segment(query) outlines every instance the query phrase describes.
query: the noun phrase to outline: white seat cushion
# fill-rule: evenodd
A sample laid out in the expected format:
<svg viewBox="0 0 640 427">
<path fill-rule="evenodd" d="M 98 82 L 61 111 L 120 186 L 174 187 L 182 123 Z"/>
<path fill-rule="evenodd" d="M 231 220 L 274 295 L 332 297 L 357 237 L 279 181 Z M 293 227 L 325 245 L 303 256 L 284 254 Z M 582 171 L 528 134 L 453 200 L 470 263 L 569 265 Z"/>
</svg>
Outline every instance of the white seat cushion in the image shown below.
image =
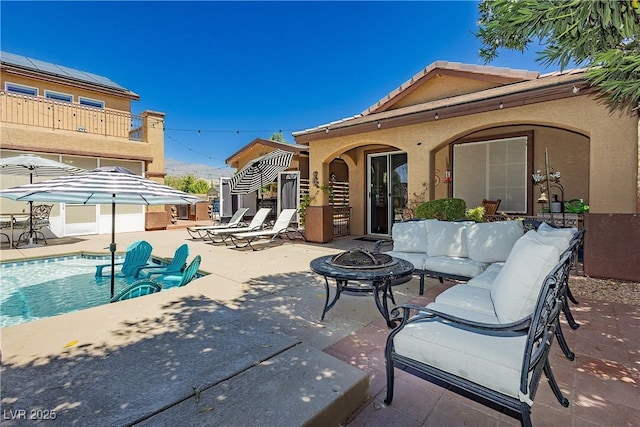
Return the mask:
<svg viewBox="0 0 640 427">
<path fill-rule="evenodd" d="M 559 260 L 560 251 L 554 246 L 543 244 L 532 235 L 528 233 L 516 242 L 504 265 L 494 281 L 491 291 L 491 297 L 493 301 L 495 312 L 500 322 L 505 323 L 513 322 L 524 318 L 532 314 L 535 307 L 544 278 L 552 270 Z"/>
<path fill-rule="evenodd" d="M 393 341 L 396 353 L 464 378 L 514 398 L 518 398 L 522 363 L 527 337 L 523 334 L 514 334 L 514 336 L 502 337 L 493 336 L 490 332 L 483 334 L 468 331 L 437 320 L 426 320 L 408 325 L 395 336 Z"/>
<path fill-rule="evenodd" d="M 442 292 L 436 297 L 435 302 L 478 312 L 496 317 L 491 296 L 490 289 L 471 286 L 464 284 L 458 284 Z"/>
<path fill-rule="evenodd" d="M 397 222 L 393 224 L 392 229 L 393 250 L 400 252 L 418 252 L 427 253 L 427 239 L 426 220 L 420 221 Z"/>
<path fill-rule="evenodd" d="M 471 286 L 483 288 L 490 289 L 494 281 L 504 264 L 499 262 L 491 264 L 479 275 L 471 279 L 467 282 L 467 286 Z"/>
<path fill-rule="evenodd" d="M 427 247 L 427 254 L 431 257 L 440 256 L 463 257 L 467 257 L 468 253 L 465 235 L 465 230 L 468 223 L 458 222 L 451 222 L 434 220 L 426 222 L 426 227 L 428 236 Z"/>
<path fill-rule="evenodd" d="M 424 269 L 440 273 L 456 275 L 467 277 L 474 277 L 480 275 L 490 264 L 477 262 L 468 258 L 449 256 L 440 256 L 434 257 L 428 256 L 424 262 Z"/>
<path fill-rule="evenodd" d="M 495 314 L 482 313 L 482 312 L 442 303 L 435 302 L 427 305 L 427 308 L 454 316 L 463 319 L 469 320 L 474 322 L 490 324 L 501 325 Z"/>
<path fill-rule="evenodd" d="M 405 260 L 413 264 L 415 269 L 423 269 L 425 260 L 427 257 L 426 253 L 402 252 L 397 251 L 393 251 L 385 252 L 385 254 L 398 258 Z"/>
<path fill-rule="evenodd" d="M 516 241 L 523 236 L 524 230 L 521 221 L 507 221 L 480 223 L 471 224 L 467 226 L 465 235 L 469 258 L 479 262 L 493 263 L 494 262 L 502 262 L 506 260 Z"/>
</svg>

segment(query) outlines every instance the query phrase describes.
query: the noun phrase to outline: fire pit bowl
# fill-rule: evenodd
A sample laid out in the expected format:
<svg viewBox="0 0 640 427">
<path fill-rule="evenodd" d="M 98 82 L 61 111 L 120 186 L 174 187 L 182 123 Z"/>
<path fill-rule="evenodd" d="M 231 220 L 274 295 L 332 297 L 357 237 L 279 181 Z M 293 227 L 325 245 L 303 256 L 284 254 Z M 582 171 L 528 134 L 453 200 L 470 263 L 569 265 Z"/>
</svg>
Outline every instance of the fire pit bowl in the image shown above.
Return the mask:
<svg viewBox="0 0 640 427">
<path fill-rule="evenodd" d="M 336 255 L 331 258 L 327 263 L 333 266 L 342 268 L 359 270 L 385 268 L 396 264 L 397 260 L 388 255 L 379 253 L 375 253 L 359 248 L 354 248 Z"/>
</svg>

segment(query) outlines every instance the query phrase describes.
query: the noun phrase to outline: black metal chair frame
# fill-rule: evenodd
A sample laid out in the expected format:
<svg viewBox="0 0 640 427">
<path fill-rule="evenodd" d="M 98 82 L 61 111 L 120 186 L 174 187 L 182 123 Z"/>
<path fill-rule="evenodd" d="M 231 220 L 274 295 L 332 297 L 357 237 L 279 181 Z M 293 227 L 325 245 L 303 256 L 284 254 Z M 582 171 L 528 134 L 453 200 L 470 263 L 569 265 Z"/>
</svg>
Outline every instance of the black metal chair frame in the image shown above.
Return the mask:
<svg viewBox="0 0 640 427">
<path fill-rule="evenodd" d="M 30 219 L 23 223 L 25 231 L 21 233 L 15 243 L 16 248 L 24 236 L 26 241 L 28 241 L 29 237 L 34 236 L 34 240 L 37 244 L 40 235 L 45 244 L 47 244 L 45 236 L 41 229 L 50 225 L 49 218 L 53 205 L 45 205 L 43 204 L 34 206 L 32 212 Z"/>
</svg>

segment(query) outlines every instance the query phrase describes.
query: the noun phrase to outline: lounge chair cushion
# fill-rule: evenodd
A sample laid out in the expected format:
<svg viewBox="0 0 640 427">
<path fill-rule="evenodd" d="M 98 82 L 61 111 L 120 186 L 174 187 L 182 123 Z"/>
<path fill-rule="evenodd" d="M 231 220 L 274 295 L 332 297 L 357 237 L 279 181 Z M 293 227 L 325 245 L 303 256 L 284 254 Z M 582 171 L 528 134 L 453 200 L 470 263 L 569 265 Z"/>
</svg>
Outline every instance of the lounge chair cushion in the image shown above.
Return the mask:
<svg viewBox="0 0 640 427">
<path fill-rule="evenodd" d="M 424 267 L 425 261 L 427 257 L 426 253 L 410 252 L 404 252 L 390 251 L 385 253 L 387 255 L 405 260 L 413 264 L 415 269 L 422 270 Z"/>
<path fill-rule="evenodd" d="M 441 256 L 460 257 L 467 257 L 468 253 L 465 235 L 465 231 L 467 224 L 462 222 L 450 222 L 433 220 L 426 222 L 426 226 L 428 235 L 427 244 L 427 254 L 431 257 Z"/>
<path fill-rule="evenodd" d="M 451 287 L 438 295 L 435 300 L 436 303 L 444 304 L 482 313 L 496 318 L 490 290 L 491 289 L 472 286 L 465 284 L 460 284 Z"/>
<path fill-rule="evenodd" d="M 538 240 L 533 234 L 527 233 L 516 242 L 504 265 L 498 274 L 491 288 L 491 297 L 497 317 L 503 323 L 515 322 L 532 314 L 544 279 L 559 261 L 560 252 L 555 246 L 547 245 Z"/>
<path fill-rule="evenodd" d="M 479 275 L 487 268 L 488 264 L 475 261 L 467 258 L 456 256 L 430 256 L 425 259 L 424 268 L 425 270 L 466 277 L 474 277 Z"/>
<path fill-rule="evenodd" d="M 501 221 L 499 222 L 475 223 L 467 226 L 465 234 L 469 258 L 476 261 L 485 263 L 504 262 L 507 258 L 516 241 L 523 236 L 524 232 L 521 221 Z"/>
<path fill-rule="evenodd" d="M 523 334 L 501 337 L 469 331 L 438 320 L 427 320 L 409 324 L 395 336 L 393 341 L 396 352 L 401 355 L 445 371 L 515 398 L 519 396 L 520 374 L 527 336 Z"/>
<path fill-rule="evenodd" d="M 393 248 L 395 252 L 422 253 L 427 253 L 427 235 L 426 224 L 428 220 L 425 221 L 419 221 L 397 222 L 393 224 L 392 230 Z"/>
</svg>

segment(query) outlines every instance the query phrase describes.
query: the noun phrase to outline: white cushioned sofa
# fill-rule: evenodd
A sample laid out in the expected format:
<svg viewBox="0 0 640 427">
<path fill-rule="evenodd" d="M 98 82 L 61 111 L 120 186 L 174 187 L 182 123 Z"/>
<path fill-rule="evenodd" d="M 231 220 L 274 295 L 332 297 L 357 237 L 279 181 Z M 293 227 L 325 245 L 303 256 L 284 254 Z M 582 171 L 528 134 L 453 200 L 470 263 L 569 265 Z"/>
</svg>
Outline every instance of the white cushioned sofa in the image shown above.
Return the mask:
<svg viewBox="0 0 640 427">
<path fill-rule="evenodd" d="M 451 222 L 429 219 L 394 223 L 392 230 L 393 249 L 386 254 L 412 262 L 415 268 L 415 273 L 420 275 L 420 294 L 424 293 L 424 276 L 465 280 L 479 276 L 492 264 L 505 262 L 516 241 L 524 235 L 523 221 L 518 220 L 482 223 L 466 222 Z M 375 247 L 378 251 L 382 248 L 383 241 Z"/>
<path fill-rule="evenodd" d="M 510 243 L 518 228 L 492 224 L 488 227 L 473 227 L 480 224 L 467 224 L 467 251 L 484 250 L 495 250 L 494 255 L 487 254 L 470 262 L 485 264 L 484 269 L 465 284 L 455 285 L 439 295 L 434 302 L 425 307 L 406 305 L 396 307 L 392 313 L 400 323 L 389 335 L 386 348 L 387 370 L 387 404 L 392 403 L 394 388 L 394 368 L 397 367 L 490 406 L 498 406 L 527 426 L 531 425 L 530 412 L 540 377 L 544 372 L 558 401 L 565 407 L 568 403 L 555 382 L 547 356 L 554 336 L 558 337 L 562 347 L 566 345 L 559 329 L 558 313 L 566 306 L 565 292 L 568 288 L 568 277 L 584 232 L 573 229 L 555 229 L 543 223 L 538 230 L 528 231 Z M 508 240 L 500 244 L 490 240 L 499 237 Z M 428 232 L 428 239 L 435 235 Z M 464 256 L 452 256 L 461 260 Z"/>
</svg>

